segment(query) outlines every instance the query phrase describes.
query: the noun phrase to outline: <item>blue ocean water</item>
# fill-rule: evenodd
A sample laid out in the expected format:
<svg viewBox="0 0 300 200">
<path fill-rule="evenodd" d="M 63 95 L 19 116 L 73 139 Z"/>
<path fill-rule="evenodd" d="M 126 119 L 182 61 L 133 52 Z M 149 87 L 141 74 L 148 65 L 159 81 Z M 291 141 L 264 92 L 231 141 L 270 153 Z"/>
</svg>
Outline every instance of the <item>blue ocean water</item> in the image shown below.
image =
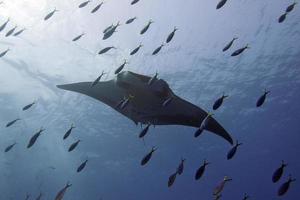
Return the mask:
<svg viewBox="0 0 300 200">
<path fill-rule="evenodd" d="M 274 0 L 228 1 L 220 10 L 216 10 L 217 0 L 151 0 L 141 0 L 131 7 L 130 0 L 108 0 L 95 14 L 90 11 L 99 3 L 93 0 L 86 7 L 79 9 L 80 0 L 71 1 L 67 0 L 9 0 L 0 4 L 0 24 L 10 19 L 5 29 L 0 32 L 0 51 L 11 49 L 1 60 L 0 89 L 1 114 L 0 119 L 0 175 L 0 199 L 25 199 L 27 192 L 34 199 L 42 192 L 42 199 L 54 199 L 56 194 L 68 181 L 73 184 L 63 199 L 81 200 L 106 199 L 178 199 L 182 200 L 213 199 L 213 189 L 226 175 L 233 179 L 224 189 L 221 199 L 242 199 L 245 192 L 253 199 L 278 199 L 297 200 L 300 196 L 298 181 L 292 183 L 290 190 L 284 197 L 277 197 L 277 189 L 290 175 L 299 180 L 300 103 L 299 78 L 300 49 L 298 43 L 300 36 L 298 4 L 282 24 L 278 24 L 278 18 L 293 1 Z M 103 70 L 108 73 L 103 80 L 109 80 L 115 78 L 114 71 L 125 59 L 131 63 L 123 69 L 150 76 L 159 73 L 159 77 L 167 82 L 175 94 L 208 111 L 212 111 L 212 104 L 224 92 L 229 95 L 220 109 L 214 112 L 214 116 L 231 135 L 243 143 L 232 160 L 227 161 L 226 156 L 231 147 L 224 139 L 205 131 L 198 139 L 193 137 L 196 128 L 180 126 L 161 126 L 151 127 L 144 144 L 138 137 L 141 128 L 111 108 L 87 96 L 58 89 L 55 85 L 85 81 L 93 81 Z M 186 159 L 184 171 L 171 188 L 167 187 L 168 178 L 176 169 L 182 157 Z M 271 183 L 272 173 L 281 163 L 281 159 L 289 164 L 279 183 Z M 113 36 L 107 40 L 102 40 L 102 30 L 119 20 L 121 25 Z M 164 46 L 157 56 L 150 55 L 162 43 L 175 26 L 179 29 L 170 44 Z M 205 159 L 211 162 L 202 178 L 197 182 L 193 176 Z M 46 129 L 32 148 L 26 149 L 29 139 L 42 127 Z M 141 160 L 151 149 L 153 145 L 159 148 L 145 167 L 140 166 Z M 255 107 L 256 101 L 266 88 L 271 91 L 261 109 Z M 5 37 L 6 32 L 16 26 L 27 29 L 18 37 Z M 248 44 L 250 48 L 238 57 L 230 57 L 231 52 Z M 97 55 L 98 51 L 107 46 L 114 46 L 118 48 L 104 55 Z M 228 52 L 222 52 L 223 47 L 234 37 L 239 37 Z M 73 122 L 76 127 L 66 141 L 61 138 Z M 154 22 L 142 37 L 139 33 L 151 18 Z M 144 45 L 137 55 L 129 57 L 129 52 L 140 44 Z M 69 146 L 78 139 L 83 140 L 73 152 L 68 152 Z M 86 167 L 80 174 L 75 170 L 85 159 L 89 159 Z M 55 8 L 59 10 L 47 22 L 42 19 Z M 22 111 L 22 107 L 33 101 L 37 102 L 29 111 Z M 22 119 L 9 128 L 4 127 L 8 122 L 17 118 Z M 4 148 L 17 141 L 17 145 L 9 152 L 4 153 Z M 128 26 L 124 22 L 135 15 L 138 19 Z M 82 33 L 86 34 L 75 43 L 70 40 Z"/>
</svg>

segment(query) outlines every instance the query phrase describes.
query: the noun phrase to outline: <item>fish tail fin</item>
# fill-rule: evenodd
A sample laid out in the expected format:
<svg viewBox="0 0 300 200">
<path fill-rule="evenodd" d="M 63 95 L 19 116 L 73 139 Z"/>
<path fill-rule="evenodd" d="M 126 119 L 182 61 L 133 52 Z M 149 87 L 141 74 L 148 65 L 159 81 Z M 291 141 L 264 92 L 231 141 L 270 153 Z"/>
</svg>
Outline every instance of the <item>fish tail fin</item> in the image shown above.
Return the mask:
<svg viewBox="0 0 300 200">
<path fill-rule="evenodd" d="M 226 178 L 225 180 L 226 182 L 234 180 L 231 178 Z"/>
<path fill-rule="evenodd" d="M 229 95 L 225 95 L 225 93 L 224 91 L 222 97 L 225 98 L 229 97 Z"/>
<path fill-rule="evenodd" d="M 211 164 L 209 161 L 208 163 L 206 159 L 205 158 L 204 163 L 205 166 Z"/>
<path fill-rule="evenodd" d="M 67 188 L 72 186 L 72 184 L 70 184 L 69 180 L 66 184 L 66 188 Z"/>
<path fill-rule="evenodd" d="M 288 166 L 288 164 L 284 162 L 286 161 L 282 160 L 282 166 L 284 167 Z"/>
<path fill-rule="evenodd" d="M 269 94 L 271 91 L 266 89 L 265 90 L 265 94 Z"/>
<path fill-rule="evenodd" d="M 214 115 L 215 114 L 209 111 L 207 114 L 208 117 L 210 117 Z"/>
<path fill-rule="evenodd" d="M 291 182 L 295 182 L 296 180 L 294 177 L 293 179 L 291 174 L 289 174 L 289 180 L 287 181 Z"/>
<path fill-rule="evenodd" d="M 243 143 L 239 143 L 238 139 L 237 141 L 236 139 L 236 145 L 238 146 L 243 145 Z"/>
</svg>

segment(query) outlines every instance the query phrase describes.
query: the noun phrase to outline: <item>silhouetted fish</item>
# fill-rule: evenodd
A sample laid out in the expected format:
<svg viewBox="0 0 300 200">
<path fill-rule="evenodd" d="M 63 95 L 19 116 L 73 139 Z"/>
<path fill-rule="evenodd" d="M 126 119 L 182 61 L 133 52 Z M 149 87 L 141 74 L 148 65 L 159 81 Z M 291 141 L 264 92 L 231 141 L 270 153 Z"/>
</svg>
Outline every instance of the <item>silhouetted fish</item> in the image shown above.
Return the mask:
<svg viewBox="0 0 300 200">
<path fill-rule="evenodd" d="M 177 169 L 178 176 L 179 175 L 181 175 L 182 174 L 184 169 L 184 165 L 185 159 L 181 159 L 181 161 Z"/>
<path fill-rule="evenodd" d="M 163 43 L 162 45 L 161 45 L 153 51 L 152 55 L 154 55 L 158 54 L 164 45 Z"/>
<path fill-rule="evenodd" d="M 163 102 L 162 106 L 165 107 L 169 105 L 172 101 L 173 100 L 173 96 L 172 96 L 168 98 Z"/>
<path fill-rule="evenodd" d="M 296 179 L 292 179 L 291 175 L 290 175 L 288 180 L 280 186 L 280 187 L 277 194 L 279 195 L 277 196 L 282 196 L 289 190 L 290 186 L 291 183 L 295 181 L 296 181 Z"/>
<path fill-rule="evenodd" d="M 125 65 L 129 63 L 125 60 L 124 63 L 115 70 L 114 74 L 117 74 L 121 72 L 125 66 Z"/>
<path fill-rule="evenodd" d="M 103 30 L 103 32 L 104 34 L 110 30 L 114 25 L 113 24 L 109 26 Z"/>
<path fill-rule="evenodd" d="M 237 56 L 244 52 L 246 49 L 250 48 L 248 45 L 248 43 L 246 46 L 235 51 L 231 54 L 232 57 Z"/>
<path fill-rule="evenodd" d="M 285 21 L 286 17 L 288 13 L 287 12 L 285 13 L 279 17 L 278 22 L 281 23 L 284 21 Z"/>
<path fill-rule="evenodd" d="M 8 49 L 0 53 L 0 58 L 4 56 L 9 52 L 7 51 L 10 51 L 9 47 Z"/>
<path fill-rule="evenodd" d="M 217 194 L 219 195 L 214 196 L 214 200 L 218 200 L 221 199 L 222 195 L 221 194 Z"/>
<path fill-rule="evenodd" d="M 249 195 L 245 194 L 244 195 L 243 200 L 247 200 L 251 197 Z"/>
<path fill-rule="evenodd" d="M 133 5 L 139 2 L 139 0 L 133 0 L 131 3 L 131 5 Z"/>
<path fill-rule="evenodd" d="M 136 54 L 143 45 L 141 44 L 137 47 L 132 51 L 131 51 L 130 55 L 132 55 Z"/>
<path fill-rule="evenodd" d="M 168 187 L 171 187 L 174 183 L 176 179 L 177 173 L 176 171 L 174 174 L 173 172 L 173 174 L 169 176 L 168 183 Z"/>
<path fill-rule="evenodd" d="M 18 118 L 14 120 L 7 123 L 6 126 L 7 127 L 9 127 L 16 123 L 17 121 L 22 120 Z"/>
<path fill-rule="evenodd" d="M 6 33 L 5 37 L 8 37 L 13 34 L 17 27 L 16 25 L 15 27 L 10 30 Z"/>
<path fill-rule="evenodd" d="M 204 161 L 203 165 L 199 167 L 199 168 L 196 172 L 195 176 L 195 180 L 199 180 L 202 176 L 204 173 L 207 165 L 211 164 L 205 160 Z"/>
<path fill-rule="evenodd" d="M 27 146 L 27 148 L 30 148 L 34 145 L 38 138 L 45 129 L 41 128 L 39 131 L 32 136 Z"/>
<path fill-rule="evenodd" d="M 153 77 L 150 77 L 152 78 L 148 81 L 148 85 L 152 85 L 157 79 L 158 75 L 157 71 Z"/>
<path fill-rule="evenodd" d="M 57 9 L 56 11 L 56 7 L 53 11 L 46 15 L 44 19 L 45 21 L 51 18 L 54 14 L 54 13 L 58 11 Z"/>
<path fill-rule="evenodd" d="M 130 100 L 130 99 L 135 98 L 131 95 L 130 95 L 125 99 L 124 100 L 121 105 L 120 108 L 123 109 L 129 104 Z"/>
<path fill-rule="evenodd" d="M 67 139 L 70 135 L 73 129 L 75 128 L 73 124 L 71 124 L 71 126 L 64 135 L 63 138 L 63 140 Z"/>
<path fill-rule="evenodd" d="M 25 200 L 29 200 L 30 196 L 29 194 L 26 194 L 26 196 Z"/>
<path fill-rule="evenodd" d="M 139 135 L 139 138 L 143 138 L 147 133 L 151 125 L 152 124 L 148 124 L 144 129 L 143 128 Z"/>
<path fill-rule="evenodd" d="M 98 84 L 101 79 L 103 76 L 104 74 L 105 76 L 106 72 L 105 74 L 103 70 L 101 74 L 99 74 L 101 75 L 96 78 L 98 79 L 95 79 L 91 86 L 92 87 L 93 87 Z"/>
<path fill-rule="evenodd" d="M 290 5 L 286 8 L 286 12 L 291 12 L 294 8 L 297 3 L 298 2 L 294 2 L 294 3 Z"/>
<path fill-rule="evenodd" d="M 83 36 L 86 34 L 84 33 L 81 34 L 72 39 L 73 43 L 74 42 L 78 40 Z"/>
<path fill-rule="evenodd" d="M 282 161 L 282 163 L 280 167 L 274 171 L 272 178 L 273 183 L 275 183 L 279 181 L 282 176 L 284 169 L 284 168 L 288 165 L 283 162 L 285 161 Z"/>
<path fill-rule="evenodd" d="M 221 194 L 221 193 L 223 190 L 226 183 L 226 182 L 231 181 L 232 181 L 232 179 L 227 177 L 226 175 L 223 180 L 215 187 L 213 191 L 213 195 L 216 196 L 220 194 Z"/>
<path fill-rule="evenodd" d="M 38 197 L 37 196 L 36 200 L 41 200 L 43 195 L 41 192 Z"/>
<path fill-rule="evenodd" d="M 98 11 L 104 3 L 105 2 L 102 2 L 96 6 L 91 12 L 92 13 L 94 13 Z"/>
<path fill-rule="evenodd" d="M 120 24 L 118 21 L 117 25 L 113 26 L 106 31 L 105 32 L 103 38 L 103 40 L 105 40 L 109 38 L 115 33 L 118 26 L 120 26 Z"/>
<path fill-rule="evenodd" d="M 153 22 L 151 19 L 146 26 L 141 30 L 140 34 L 144 34 L 149 28 L 150 26 Z"/>
<path fill-rule="evenodd" d="M 74 150 L 78 145 L 81 140 L 76 141 L 75 143 L 71 144 L 68 150 L 68 152 L 70 152 Z"/>
<path fill-rule="evenodd" d="M 169 34 L 166 40 L 166 43 L 169 43 L 173 38 L 175 34 L 175 33 L 178 29 L 175 27 L 173 31 Z"/>
<path fill-rule="evenodd" d="M 16 142 L 6 147 L 4 152 L 9 152 L 17 143 Z"/>
<path fill-rule="evenodd" d="M 62 200 L 68 188 L 72 186 L 73 185 L 68 183 L 70 182 L 68 182 L 65 187 L 58 192 L 55 198 L 55 200 Z"/>
<path fill-rule="evenodd" d="M 85 7 L 86 6 L 87 6 L 90 1 L 90 0 L 83 2 L 81 4 L 80 3 L 78 7 L 81 8 Z"/>
<path fill-rule="evenodd" d="M 128 19 L 126 22 L 126 24 L 130 24 L 138 18 L 136 17 L 135 17 Z"/>
<path fill-rule="evenodd" d="M 236 39 L 239 39 L 236 37 L 234 38 L 223 48 L 223 52 L 227 51 L 233 44 Z"/>
<path fill-rule="evenodd" d="M 228 0 L 221 0 L 217 5 L 216 9 L 219 9 L 224 6 L 227 1 Z"/>
<path fill-rule="evenodd" d="M 6 22 L 0 26 L 0 32 L 4 30 L 10 20 L 10 18 L 8 18 Z"/>
<path fill-rule="evenodd" d="M 118 104 L 114 107 L 117 109 L 118 108 L 120 108 L 120 107 L 123 103 L 125 100 L 125 98 L 123 99 L 117 103 Z"/>
<path fill-rule="evenodd" d="M 270 92 L 270 91 L 265 90 L 264 94 L 261 96 L 259 98 L 256 103 L 256 107 L 259 107 L 263 105 L 266 99 L 267 94 L 271 93 Z"/>
<path fill-rule="evenodd" d="M 233 158 L 237 150 L 238 146 L 242 145 L 242 143 L 238 143 L 238 141 L 236 141 L 236 145 L 228 152 L 227 156 L 227 160 L 229 160 Z"/>
<path fill-rule="evenodd" d="M 204 129 L 206 129 L 208 125 L 210 119 L 213 114 L 212 113 L 208 113 L 207 115 L 203 120 L 200 125 L 199 129 L 195 132 L 194 137 L 198 137 L 199 136 L 203 133 Z"/>
<path fill-rule="evenodd" d="M 77 171 L 78 173 L 82 171 L 85 167 L 88 161 L 88 160 L 84 161 L 77 169 Z"/>
<path fill-rule="evenodd" d="M 31 108 L 36 102 L 33 102 L 23 107 L 22 110 L 25 111 Z"/>
<path fill-rule="evenodd" d="M 100 55 L 105 53 L 112 49 L 117 49 L 115 47 L 111 46 L 112 47 L 107 47 L 101 50 L 100 50 L 98 54 Z"/>
<path fill-rule="evenodd" d="M 155 149 L 155 147 L 152 147 L 151 151 L 141 160 L 141 165 L 143 166 L 148 163 L 148 162 L 151 158 L 153 153 L 154 152 L 158 149 Z"/>
<path fill-rule="evenodd" d="M 224 95 L 223 93 L 222 97 L 218 98 L 215 102 L 213 106 L 213 110 L 217 110 L 223 103 L 224 99 L 228 97 L 228 95 Z"/>
<path fill-rule="evenodd" d="M 23 33 L 26 29 L 24 28 L 20 30 L 13 34 L 15 35 L 12 36 L 17 36 Z"/>
</svg>

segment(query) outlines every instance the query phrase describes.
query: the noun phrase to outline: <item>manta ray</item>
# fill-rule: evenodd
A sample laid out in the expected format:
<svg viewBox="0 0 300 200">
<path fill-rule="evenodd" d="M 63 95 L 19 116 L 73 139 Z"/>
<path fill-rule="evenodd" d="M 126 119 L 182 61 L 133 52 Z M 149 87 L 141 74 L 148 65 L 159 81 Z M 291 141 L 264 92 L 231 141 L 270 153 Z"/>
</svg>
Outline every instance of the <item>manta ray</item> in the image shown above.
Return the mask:
<svg viewBox="0 0 300 200">
<path fill-rule="evenodd" d="M 61 85 L 57 85 L 58 88 L 84 94 L 100 101 L 109 106 L 133 121 L 134 123 L 158 125 L 181 125 L 199 128 L 202 122 L 208 114 L 207 112 L 195 105 L 175 95 L 165 80 L 156 78 L 156 79 L 152 84 L 148 84 L 152 77 L 151 77 L 127 71 L 119 73 L 113 80 L 98 82 L 96 85 L 92 86 L 93 82 L 83 82 Z M 225 139 L 231 144 L 233 144 L 232 136 L 227 132 L 212 116 L 205 129 Z M 132 97 L 126 107 L 122 107 L 118 106 L 122 100 Z M 164 102 L 171 97 L 172 101 L 167 106 L 163 106 Z"/>
</svg>

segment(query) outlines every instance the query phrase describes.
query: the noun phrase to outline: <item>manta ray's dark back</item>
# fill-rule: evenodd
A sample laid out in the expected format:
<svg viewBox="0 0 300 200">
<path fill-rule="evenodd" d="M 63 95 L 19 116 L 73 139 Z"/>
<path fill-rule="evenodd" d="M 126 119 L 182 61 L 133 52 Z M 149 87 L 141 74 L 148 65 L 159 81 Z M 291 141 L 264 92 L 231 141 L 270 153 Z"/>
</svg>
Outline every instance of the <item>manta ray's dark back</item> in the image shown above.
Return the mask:
<svg viewBox="0 0 300 200">
<path fill-rule="evenodd" d="M 145 124 L 150 123 L 154 125 L 184 125 L 198 128 L 203 120 L 207 116 L 207 112 L 175 95 L 164 80 L 158 79 L 150 85 L 148 83 L 151 77 L 146 76 L 127 71 L 119 73 L 116 78 L 109 81 L 101 82 L 92 87 L 92 82 L 83 82 L 56 86 L 59 88 L 84 94 L 94 98 L 106 104 L 135 122 Z M 231 137 L 227 132 L 215 119 L 211 118 L 208 123 L 207 130 L 220 136 L 227 140 L 230 144 L 234 144 Z M 122 108 L 118 105 L 125 97 L 125 99 L 131 96 L 130 102 L 126 107 Z M 172 102 L 166 106 L 163 106 L 163 102 L 172 96 Z"/>
</svg>

